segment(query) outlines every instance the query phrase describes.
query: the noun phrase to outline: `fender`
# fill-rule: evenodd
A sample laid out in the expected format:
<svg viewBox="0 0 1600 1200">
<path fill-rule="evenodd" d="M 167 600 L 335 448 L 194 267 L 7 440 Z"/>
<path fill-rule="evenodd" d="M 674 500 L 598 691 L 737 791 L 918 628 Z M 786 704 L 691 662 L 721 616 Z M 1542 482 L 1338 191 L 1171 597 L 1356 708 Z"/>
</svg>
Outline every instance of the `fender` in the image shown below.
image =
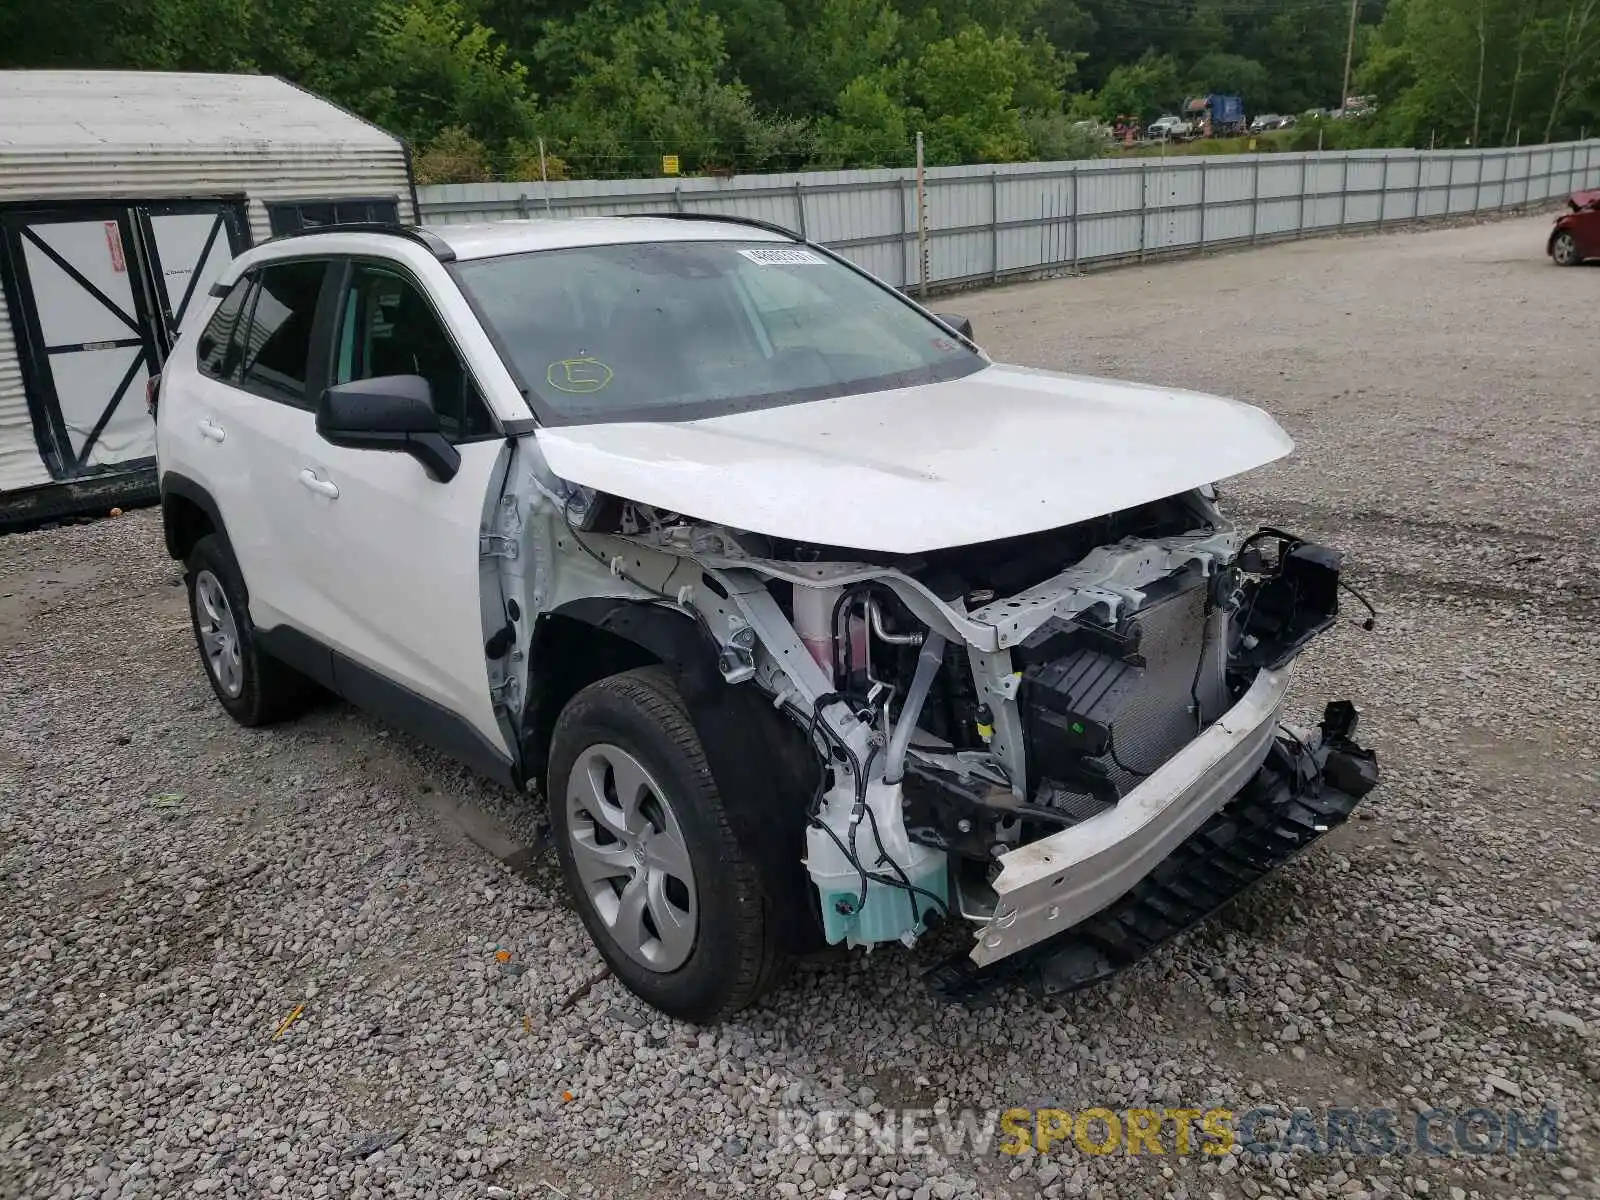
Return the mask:
<svg viewBox="0 0 1600 1200">
<path fill-rule="evenodd" d="M 805 816 L 821 767 L 802 730 L 752 684 L 726 684 L 716 664 L 717 650 L 704 626 L 678 609 L 654 602 L 609 598 L 587 598 L 571 602 L 546 615 L 586 624 L 619 640 L 634 651 L 634 662 L 606 654 L 597 675 L 587 671 L 578 688 L 604 675 L 653 660 L 671 668 L 705 752 L 736 839 L 757 870 L 775 932 L 790 953 L 809 953 L 822 945 L 810 883 L 803 864 Z M 530 695 L 543 708 L 533 719 L 553 730 L 558 709 L 577 688 L 539 686 L 541 655 L 535 650 Z"/>
</svg>

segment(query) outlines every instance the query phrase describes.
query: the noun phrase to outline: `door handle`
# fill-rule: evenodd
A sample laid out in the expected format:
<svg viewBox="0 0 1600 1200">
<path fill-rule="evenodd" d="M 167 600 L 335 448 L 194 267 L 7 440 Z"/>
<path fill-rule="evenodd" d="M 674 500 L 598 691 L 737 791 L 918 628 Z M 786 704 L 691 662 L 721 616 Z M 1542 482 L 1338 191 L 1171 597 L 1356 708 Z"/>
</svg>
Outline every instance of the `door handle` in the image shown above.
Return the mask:
<svg viewBox="0 0 1600 1200">
<path fill-rule="evenodd" d="M 300 482 L 309 489 L 321 495 L 331 498 L 338 498 L 340 490 L 333 482 L 321 479 L 309 467 L 299 473 Z"/>
<path fill-rule="evenodd" d="M 225 430 L 207 419 L 203 419 L 198 422 L 199 432 L 208 439 L 221 444 L 226 438 Z"/>
</svg>

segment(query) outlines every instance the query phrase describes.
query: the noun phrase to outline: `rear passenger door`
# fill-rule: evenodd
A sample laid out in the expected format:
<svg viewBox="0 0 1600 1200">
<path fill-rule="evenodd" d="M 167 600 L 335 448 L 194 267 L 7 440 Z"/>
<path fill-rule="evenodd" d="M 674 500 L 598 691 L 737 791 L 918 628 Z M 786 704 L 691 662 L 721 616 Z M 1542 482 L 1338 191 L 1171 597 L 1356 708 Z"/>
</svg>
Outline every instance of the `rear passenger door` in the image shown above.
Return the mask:
<svg viewBox="0 0 1600 1200">
<path fill-rule="evenodd" d="M 395 375 L 421 376 L 428 381 L 442 432 L 461 455 L 460 471 L 446 483 L 435 480 L 409 454 L 335 446 L 314 434 L 303 442 L 297 468 L 323 486 L 301 502 L 296 573 L 315 591 L 316 631 L 335 652 L 334 671 L 340 692 L 458 757 L 490 770 L 484 752 L 503 761 L 511 757 L 490 698 L 486 655 L 483 574 L 478 540 L 492 496 L 497 496 L 507 446 L 449 329 L 419 282 L 397 263 L 356 260 L 347 265 L 330 321 L 329 385 Z"/>
<path fill-rule="evenodd" d="M 313 635 L 325 618 L 318 610 L 318 592 L 297 571 L 297 544 L 305 535 L 309 492 L 300 476 L 303 445 L 314 436 L 313 391 L 306 382 L 326 370 L 325 354 L 314 356 L 312 331 L 332 263 L 326 257 L 267 262 L 250 273 L 255 283 L 244 303 L 223 363 L 226 387 L 211 388 L 213 433 L 231 469 L 211 478 L 248 591 L 251 618 L 259 628 L 268 629 L 284 624 Z"/>
</svg>

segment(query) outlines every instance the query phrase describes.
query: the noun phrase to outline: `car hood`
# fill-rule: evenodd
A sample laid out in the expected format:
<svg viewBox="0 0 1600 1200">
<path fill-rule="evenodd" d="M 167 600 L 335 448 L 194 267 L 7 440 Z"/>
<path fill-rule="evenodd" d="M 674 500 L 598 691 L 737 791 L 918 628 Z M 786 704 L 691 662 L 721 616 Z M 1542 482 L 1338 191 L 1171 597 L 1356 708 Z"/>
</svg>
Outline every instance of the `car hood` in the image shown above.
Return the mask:
<svg viewBox="0 0 1600 1200">
<path fill-rule="evenodd" d="M 1586 191 L 1578 191 L 1571 194 L 1568 201 L 1569 211 L 1576 212 L 1581 210 L 1600 201 L 1600 190 L 1588 190 Z"/>
<path fill-rule="evenodd" d="M 551 470 L 563 480 L 698 519 L 781 538 L 889 553 L 912 553 L 997 539 L 1068 525 L 1211 483 L 1266 464 L 1292 451 L 1292 440 L 1264 411 L 1239 402 L 1190 392 L 1010 366 L 988 365 L 962 379 L 683 422 L 622 422 L 540 428 L 536 438 Z"/>
</svg>

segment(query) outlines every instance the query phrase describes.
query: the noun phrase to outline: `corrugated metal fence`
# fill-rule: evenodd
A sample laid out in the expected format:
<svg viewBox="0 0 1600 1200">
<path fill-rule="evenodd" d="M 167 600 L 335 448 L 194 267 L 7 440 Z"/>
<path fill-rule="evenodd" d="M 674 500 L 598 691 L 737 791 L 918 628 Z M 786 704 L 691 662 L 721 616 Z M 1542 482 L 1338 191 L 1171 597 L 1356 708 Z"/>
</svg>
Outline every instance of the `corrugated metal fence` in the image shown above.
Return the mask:
<svg viewBox="0 0 1600 1200">
<path fill-rule="evenodd" d="M 1600 186 L 1600 140 L 1513 148 L 1433 151 L 1392 150 L 1150 158 L 935 168 L 926 171 L 927 249 L 920 243 L 915 173 L 897 169 L 700 178 L 445 185 L 420 188 L 424 220 L 435 223 L 677 210 L 738 215 L 778 223 L 836 249 L 889 283 L 902 287 L 959 285 L 1269 240 L 1536 204 L 1580 188 Z"/>
</svg>

